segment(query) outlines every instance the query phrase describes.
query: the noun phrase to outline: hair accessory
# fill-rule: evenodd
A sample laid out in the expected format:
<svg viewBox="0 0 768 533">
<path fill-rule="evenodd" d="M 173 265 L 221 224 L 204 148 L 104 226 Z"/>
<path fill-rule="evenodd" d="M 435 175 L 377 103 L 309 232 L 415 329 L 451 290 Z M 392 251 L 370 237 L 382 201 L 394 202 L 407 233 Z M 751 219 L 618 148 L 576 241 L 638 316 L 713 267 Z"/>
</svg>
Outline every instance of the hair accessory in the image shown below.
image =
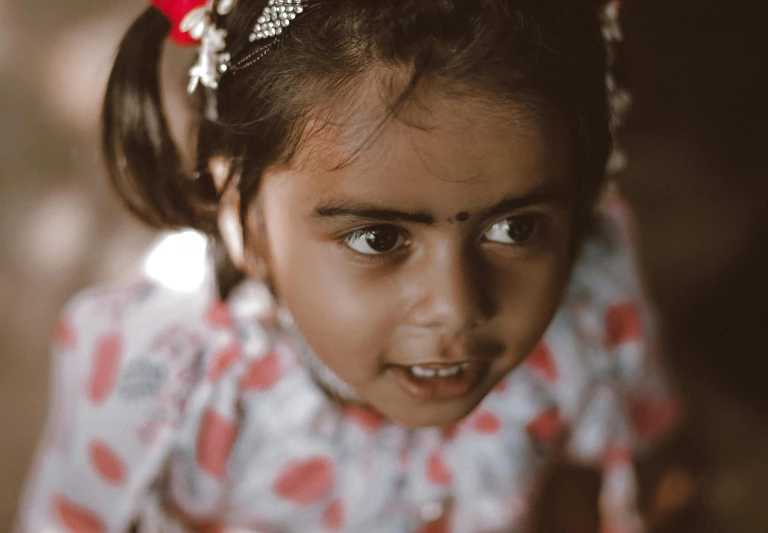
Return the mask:
<svg viewBox="0 0 768 533">
<path fill-rule="evenodd" d="M 611 113 L 611 128 L 614 139 L 614 146 L 608 162 L 607 169 L 608 173 L 617 173 L 624 169 L 627 163 L 625 151 L 618 144 L 616 140 L 616 132 L 623 122 L 632 105 L 632 94 L 617 82 L 613 73 L 617 60 L 617 48 L 622 43 L 624 38 L 619 19 L 621 0 L 608 0 L 603 7 L 600 14 L 601 18 L 603 37 L 607 47 L 607 54 L 608 70 L 606 76 L 606 85 L 608 92 L 609 102 Z"/>
<path fill-rule="evenodd" d="M 162 13 L 168 19 L 172 26 L 169 38 L 175 43 L 182 46 L 191 46 L 199 43 L 200 37 L 195 38 L 189 31 L 182 29 L 182 21 L 192 13 L 203 10 L 208 0 L 151 0 L 151 4 Z"/>
<path fill-rule="evenodd" d="M 291 22 L 295 19 L 297 15 L 303 12 L 302 0 L 269 0 L 268 6 L 264 8 L 262 14 L 258 19 L 252 34 L 248 37 L 251 42 L 276 36 L 281 34 L 284 28 L 288 27 Z"/>
<path fill-rule="evenodd" d="M 200 39 L 200 46 L 197 63 L 190 70 L 190 80 L 187 91 L 192 94 L 199 85 L 216 90 L 220 77 L 229 67 L 231 56 L 226 50 L 226 41 L 227 31 L 216 26 L 212 19 L 214 5 L 218 15 L 223 16 L 230 13 L 234 5 L 234 0 L 207 0 L 206 5 L 189 12 L 180 24 L 180 30 L 187 33 L 194 39 Z"/>
<path fill-rule="evenodd" d="M 190 80 L 187 91 L 191 93 L 200 85 L 213 89 L 217 88 L 220 75 L 227 70 L 231 57 L 226 51 L 225 39 L 228 31 L 217 27 L 213 21 L 214 9 L 220 17 L 230 13 L 236 0 L 150 0 L 151 4 L 167 17 L 172 26 L 169 38 L 181 46 L 199 44 L 198 62 L 190 69 Z"/>
<path fill-rule="evenodd" d="M 222 74 L 230 70 L 235 71 L 247 68 L 261 59 L 275 45 L 273 41 L 257 48 L 234 64 L 231 63 L 231 54 L 226 51 L 226 41 L 227 31 L 216 26 L 212 16 L 214 9 L 219 16 L 224 16 L 230 13 L 236 0 L 207 0 L 204 5 L 200 5 L 201 0 L 181 0 L 185 4 L 195 3 L 196 7 L 188 11 L 179 24 L 179 34 L 188 35 L 191 42 L 200 41 L 200 47 L 197 62 L 190 71 L 190 81 L 187 92 L 193 93 L 199 85 L 215 90 Z M 305 10 L 301 0 L 269 0 L 249 37 L 249 41 L 268 39 L 281 35 L 294 19 Z M 167 5 L 172 0 L 164 0 Z"/>
</svg>

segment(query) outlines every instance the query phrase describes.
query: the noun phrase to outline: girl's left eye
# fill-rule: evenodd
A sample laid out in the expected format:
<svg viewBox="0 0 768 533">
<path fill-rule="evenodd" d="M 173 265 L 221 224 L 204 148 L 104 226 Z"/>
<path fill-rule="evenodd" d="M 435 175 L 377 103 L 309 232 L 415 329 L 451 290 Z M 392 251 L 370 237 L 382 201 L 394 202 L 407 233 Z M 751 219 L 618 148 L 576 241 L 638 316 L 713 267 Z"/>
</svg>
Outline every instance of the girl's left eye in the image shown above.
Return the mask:
<svg viewBox="0 0 768 533">
<path fill-rule="evenodd" d="M 345 244 L 350 248 L 356 252 L 365 255 L 380 255 L 393 252 L 406 246 L 408 242 L 407 238 L 401 231 L 394 227 L 386 226 L 379 226 L 358 230 L 348 235 L 344 239 Z"/>
<path fill-rule="evenodd" d="M 533 216 L 514 216 L 495 223 L 483 234 L 483 241 L 505 244 L 518 245 L 524 244 L 530 240 L 537 226 L 537 219 Z"/>
</svg>

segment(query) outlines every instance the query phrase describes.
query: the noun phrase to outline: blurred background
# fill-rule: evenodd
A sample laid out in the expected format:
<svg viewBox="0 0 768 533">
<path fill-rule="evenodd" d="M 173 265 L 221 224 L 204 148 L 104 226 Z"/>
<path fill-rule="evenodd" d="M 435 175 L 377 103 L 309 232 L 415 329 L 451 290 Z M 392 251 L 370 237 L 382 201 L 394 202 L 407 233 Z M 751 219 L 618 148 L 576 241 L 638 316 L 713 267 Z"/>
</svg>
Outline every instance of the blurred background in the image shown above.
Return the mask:
<svg viewBox="0 0 768 533">
<path fill-rule="evenodd" d="M 119 279 L 139 267 L 139 256 L 152 235 L 125 215 L 108 188 L 100 160 L 98 121 L 101 98 L 117 42 L 129 23 L 147 4 L 141 0 L 0 0 L 0 211 L 0 532 L 10 529 L 18 493 L 42 425 L 47 399 L 48 373 L 48 348 L 57 314 L 67 298 L 86 285 Z"/>
<path fill-rule="evenodd" d="M 624 131 L 630 166 L 619 182 L 637 214 L 640 258 L 662 328 L 665 362 L 683 397 L 688 420 L 679 437 L 647 462 L 652 486 L 644 504 L 656 517 L 656 531 L 768 531 L 764 499 L 759 496 L 768 478 L 768 423 L 766 302 L 768 183 L 766 172 L 766 40 L 766 7 L 753 0 L 726 7 L 726 3 L 661 0 L 624 0 L 628 43 L 625 60 L 626 76 L 636 95 L 635 113 Z M 108 189 L 100 160 L 98 118 L 102 92 L 117 42 L 131 20 L 147 6 L 145 0 L 0 0 L 0 347 L 0 530 L 7 530 L 15 513 L 18 493 L 43 422 L 47 402 L 48 348 L 57 314 L 66 299 L 84 286 L 121 279 L 141 267 L 141 256 L 154 235 L 126 216 Z M 182 60 L 167 62 L 168 91 L 183 91 L 187 51 L 168 50 Z M 560 493 L 564 522 L 574 525 L 566 491 Z"/>
</svg>

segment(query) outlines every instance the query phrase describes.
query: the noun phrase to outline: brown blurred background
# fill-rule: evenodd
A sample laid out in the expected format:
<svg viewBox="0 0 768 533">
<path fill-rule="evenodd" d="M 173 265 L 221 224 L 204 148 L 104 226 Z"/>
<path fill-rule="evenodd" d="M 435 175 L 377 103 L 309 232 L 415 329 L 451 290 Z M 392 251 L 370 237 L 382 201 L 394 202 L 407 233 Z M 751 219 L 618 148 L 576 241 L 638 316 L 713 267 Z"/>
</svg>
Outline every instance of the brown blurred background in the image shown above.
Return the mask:
<svg viewBox="0 0 768 533">
<path fill-rule="evenodd" d="M 661 450 L 648 469 L 655 490 L 644 504 L 658 514 L 657 531 L 768 532 L 763 483 L 768 482 L 768 433 L 766 391 L 768 329 L 765 322 L 768 210 L 766 86 L 766 7 L 756 0 L 746 0 L 733 7 L 722 1 L 625 0 L 628 45 L 625 65 L 636 94 L 635 114 L 624 135 L 631 163 L 620 183 L 638 214 L 640 257 L 662 322 L 667 365 L 683 394 L 689 421 L 682 437 Z M 10 529 L 19 490 L 42 425 L 47 400 L 48 348 L 56 315 L 66 299 L 84 286 L 122 278 L 137 268 L 138 259 L 153 234 L 127 218 L 109 191 L 99 157 L 98 116 L 102 91 L 116 44 L 129 23 L 146 5 L 145 0 L 0 0 L 0 278 L 0 530 Z M 185 61 L 171 62 L 169 90 L 182 90 Z M 677 499 L 689 502 L 683 513 L 663 508 Z"/>
<path fill-rule="evenodd" d="M 146 5 L 142 0 L 0 0 L 0 231 L 0 531 L 9 530 L 15 510 L 17 495 L 40 431 L 46 409 L 48 376 L 48 348 L 55 318 L 64 301 L 77 290 L 94 283 L 118 279 L 136 268 L 138 256 L 152 235 L 124 215 L 111 194 L 104 177 L 99 154 L 98 117 L 103 89 L 117 42 L 129 23 Z"/>
</svg>

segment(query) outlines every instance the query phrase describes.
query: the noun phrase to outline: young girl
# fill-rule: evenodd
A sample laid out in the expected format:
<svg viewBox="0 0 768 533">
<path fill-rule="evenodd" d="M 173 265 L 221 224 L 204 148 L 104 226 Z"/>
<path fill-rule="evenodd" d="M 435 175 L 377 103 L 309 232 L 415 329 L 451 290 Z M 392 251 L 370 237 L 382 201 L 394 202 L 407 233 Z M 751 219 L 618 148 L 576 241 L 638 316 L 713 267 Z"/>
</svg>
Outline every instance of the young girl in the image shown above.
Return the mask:
<svg viewBox="0 0 768 533">
<path fill-rule="evenodd" d="M 154 1 L 124 37 L 110 80 L 104 110 L 104 145 L 112 179 L 128 207 L 151 225 L 200 228 L 220 244 L 218 283 L 186 296 L 147 282 L 85 292 L 64 313 L 56 340 L 54 409 L 24 505 L 20 529 L 25 532 L 225 531 L 230 532 L 511 532 L 524 530 L 545 469 L 562 453 L 606 472 L 601 506 L 606 530 L 639 531 L 634 501 L 631 455 L 669 425 L 674 409 L 645 359 L 638 296 L 621 229 L 596 209 L 610 144 L 605 52 L 596 5 L 572 0 L 280 0 Z M 202 40 L 189 88 L 201 95 L 195 173 L 185 171 L 161 108 L 157 75 L 160 52 L 169 30 L 175 41 Z"/>
</svg>

